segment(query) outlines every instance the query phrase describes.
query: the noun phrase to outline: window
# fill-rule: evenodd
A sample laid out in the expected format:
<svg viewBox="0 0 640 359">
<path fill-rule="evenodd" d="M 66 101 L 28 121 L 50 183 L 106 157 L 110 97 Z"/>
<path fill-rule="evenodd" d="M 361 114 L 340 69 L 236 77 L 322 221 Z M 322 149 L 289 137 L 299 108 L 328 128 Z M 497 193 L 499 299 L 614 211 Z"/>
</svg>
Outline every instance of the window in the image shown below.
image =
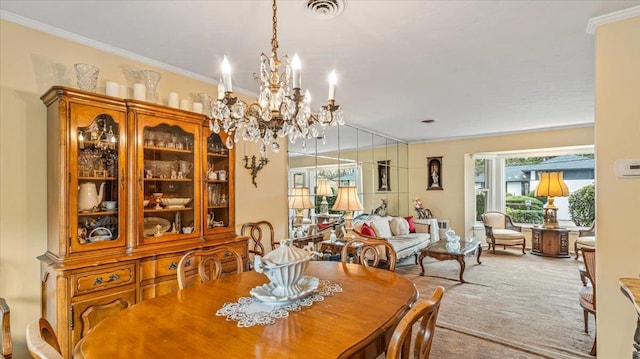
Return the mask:
<svg viewBox="0 0 640 359">
<path fill-rule="evenodd" d="M 547 203 L 547 198 L 535 197 L 535 190 L 539 181 L 539 172 L 562 171 L 564 175 L 564 180 L 572 194 L 586 186 L 594 184 L 594 170 L 595 164 L 592 146 L 585 147 L 513 152 L 491 153 L 480 153 L 472 155 L 474 169 L 475 219 L 476 223 L 481 222 L 480 215 L 487 211 L 499 211 L 509 214 L 515 222 L 527 224 L 543 224 L 543 206 Z M 569 206 L 569 197 L 555 197 L 555 204 L 558 208 L 558 219 L 561 226 L 576 227 Z"/>
</svg>

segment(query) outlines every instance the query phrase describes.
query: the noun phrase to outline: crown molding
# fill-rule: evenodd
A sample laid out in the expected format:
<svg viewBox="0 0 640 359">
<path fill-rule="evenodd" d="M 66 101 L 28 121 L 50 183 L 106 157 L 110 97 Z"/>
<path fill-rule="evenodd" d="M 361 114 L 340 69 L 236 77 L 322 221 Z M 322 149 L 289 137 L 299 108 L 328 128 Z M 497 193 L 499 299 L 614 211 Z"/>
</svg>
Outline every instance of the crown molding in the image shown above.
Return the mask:
<svg viewBox="0 0 640 359">
<path fill-rule="evenodd" d="M 629 8 L 625 9 L 611 13 L 589 19 L 587 24 L 586 31 L 589 34 L 594 35 L 596 31 L 597 27 L 607 24 L 619 21 L 631 17 L 640 16 L 640 6 L 636 6 Z"/>
<path fill-rule="evenodd" d="M 149 58 L 130 51 L 101 42 L 90 39 L 71 32 L 42 23 L 4 10 L 0 10 L 0 19 L 9 21 L 32 29 L 88 46 L 93 48 L 138 62 L 152 66 L 175 73 L 179 75 L 217 86 L 219 81 L 190 71 Z M 257 93 L 234 86 L 235 93 L 240 93 L 247 96 L 253 97 L 257 97 Z"/>
</svg>

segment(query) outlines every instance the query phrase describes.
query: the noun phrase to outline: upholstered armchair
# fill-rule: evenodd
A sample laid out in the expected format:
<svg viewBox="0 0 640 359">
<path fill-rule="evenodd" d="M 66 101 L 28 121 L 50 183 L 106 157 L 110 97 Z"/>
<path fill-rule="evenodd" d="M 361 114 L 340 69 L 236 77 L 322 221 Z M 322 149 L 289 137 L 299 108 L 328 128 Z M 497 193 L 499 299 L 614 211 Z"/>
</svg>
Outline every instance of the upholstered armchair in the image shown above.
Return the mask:
<svg viewBox="0 0 640 359">
<path fill-rule="evenodd" d="M 592 225 L 589 229 L 585 230 L 580 230 L 577 238 L 574 244 L 575 258 L 577 260 L 579 256 L 579 250 L 582 248 L 596 249 L 595 224 L 595 220 Z"/>
<path fill-rule="evenodd" d="M 483 214 L 481 216 L 485 229 L 486 239 L 489 245 L 488 249 L 493 249 L 494 254 L 496 245 L 502 245 L 505 250 L 507 246 L 522 246 L 522 253 L 525 254 L 525 237 L 520 226 L 515 226 L 509 216 L 503 213 L 495 211 L 491 211 Z"/>
</svg>

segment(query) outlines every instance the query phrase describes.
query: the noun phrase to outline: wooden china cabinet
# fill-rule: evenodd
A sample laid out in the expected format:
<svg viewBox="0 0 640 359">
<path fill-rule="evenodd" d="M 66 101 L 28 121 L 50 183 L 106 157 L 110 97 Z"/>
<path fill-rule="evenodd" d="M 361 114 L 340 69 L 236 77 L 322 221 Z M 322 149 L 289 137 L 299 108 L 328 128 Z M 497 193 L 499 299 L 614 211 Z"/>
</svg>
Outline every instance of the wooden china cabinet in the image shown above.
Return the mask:
<svg viewBox="0 0 640 359">
<path fill-rule="evenodd" d="M 232 246 L 247 260 L 247 238 L 235 234 L 234 151 L 225 148 L 226 133 L 210 133 L 203 115 L 136 100 L 126 100 L 64 87 L 55 86 L 41 97 L 47 108 L 48 134 L 48 229 L 47 252 L 40 256 L 42 280 L 42 316 L 48 319 L 55 328 L 64 356 L 69 358 L 75 344 L 104 318 L 138 302 L 178 290 L 176 273 L 179 260 L 187 251 L 224 245 Z M 198 263 L 186 263 L 189 278 L 195 278 Z"/>
</svg>

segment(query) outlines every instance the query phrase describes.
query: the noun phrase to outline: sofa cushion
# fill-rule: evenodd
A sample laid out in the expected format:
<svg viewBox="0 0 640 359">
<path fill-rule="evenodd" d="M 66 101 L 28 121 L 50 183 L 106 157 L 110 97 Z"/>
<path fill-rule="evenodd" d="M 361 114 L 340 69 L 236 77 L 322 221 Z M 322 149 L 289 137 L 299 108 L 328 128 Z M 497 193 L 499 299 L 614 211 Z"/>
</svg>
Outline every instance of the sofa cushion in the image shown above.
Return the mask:
<svg viewBox="0 0 640 359">
<path fill-rule="evenodd" d="M 494 239 L 499 240 L 503 240 L 520 239 L 524 238 L 524 234 L 521 232 L 513 230 L 503 229 L 493 229 L 493 235 Z"/>
<path fill-rule="evenodd" d="M 375 231 L 377 237 L 386 238 L 392 237 L 392 233 L 389 224 L 389 220 L 386 218 L 377 216 L 373 216 L 371 222 L 371 226 Z"/>
<path fill-rule="evenodd" d="M 595 247 L 596 245 L 596 238 L 593 236 L 584 236 L 582 237 L 578 237 L 576 241 L 577 241 L 578 245 L 580 245 L 590 247 Z"/>
<path fill-rule="evenodd" d="M 419 252 L 419 250 L 427 246 L 431 242 L 429 241 L 430 235 L 427 233 L 410 233 L 410 234 L 394 236 L 388 239 L 388 241 L 393 247 L 396 252 L 398 259 L 404 258 Z"/>
<path fill-rule="evenodd" d="M 389 222 L 389 224 L 391 231 L 394 236 L 401 235 L 409 234 L 409 225 L 406 219 L 402 217 L 393 217 Z"/>
<path fill-rule="evenodd" d="M 365 222 L 364 224 L 363 222 L 359 231 L 362 235 L 374 237 L 376 236 L 376 233 L 372 227 L 371 227 Z"/>
<path fill-rule="evenodd" d="M 410 217 L 405 217 L 409 225 L 409 233 L 415 233 L 416 231 L 414 220 L 413 216 L 408 216 Z"/>
</svg>

